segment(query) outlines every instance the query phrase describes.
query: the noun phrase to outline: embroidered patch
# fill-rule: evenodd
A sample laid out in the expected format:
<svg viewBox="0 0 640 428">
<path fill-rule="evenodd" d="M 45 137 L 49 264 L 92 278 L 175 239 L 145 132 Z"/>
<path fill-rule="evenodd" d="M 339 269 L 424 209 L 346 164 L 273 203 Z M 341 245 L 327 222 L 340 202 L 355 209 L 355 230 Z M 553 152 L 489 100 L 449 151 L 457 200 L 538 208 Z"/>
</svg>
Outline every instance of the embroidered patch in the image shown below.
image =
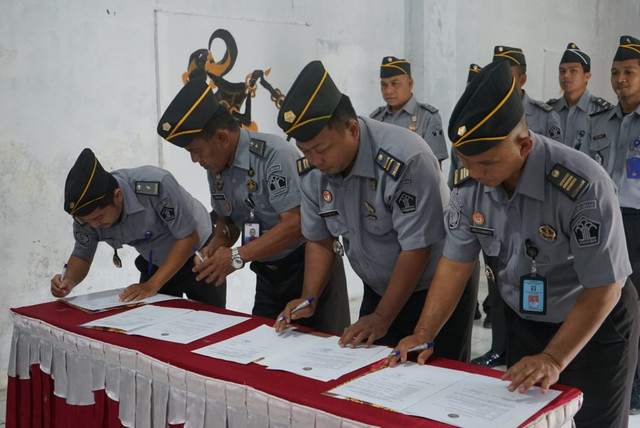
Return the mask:
<svg viewBox="0 0 640 428">
<path fill-rule="evenodd" d="M 443 135 L 443 130 L 439 127 L 434 127 L 431 132 L 433 136 L 434 137 L 438 137 Z"/>
<path fill-rule="evenodd" d="M 400 184 L 398 185 L 407 185 L 412 183 L 413 181 L 412 179 L 409 178 L 401 180 Z M 371 189 L 374 190 L 376 189 Z"/>
<path fill-rule="evenodd" d="M 416 211 L 416 198 L 415 196 L 405 192 L 402 192 L 396 199 L 396 203 L 400 209 L 403 214 L 411 213 Z"/>
<path fill-rule="evenodd" d="M 571 217 L 574 218 L 581 212 L 586 210 L 595 209 L 596 209 L 597 205 L 596 201 L 594 200 L 590 200 L 592 201 L 587 201 L 577 204 L 575 208 Z"/>
<path fill-rule="evenodd" d="M 598 245 L 599 241 L 600 223 L 583 216 L 573 225 L 573 233 L 579 246 L 584 247 Z"/>
<path fill-rule="evenodd" d="M 163 219 L 165 222 L 171 221 L 175 219 L 175 212 L 174 208 L 170 207 L 163 207 L 161 211 L 160 210 L 160 215 Z"/>
<path fill-rule="evenodd" d="M 266 173 L 267 177 L 274 173 L 275 172 L 281 171 L 281 169 L 282 169 L 280 164 L 275 164 L 267 169 Z"/>
<path fill-rule="evenodd" d="M 83 232 L 75 232 L 75 240 L 80 244 L 84 245 L 89 244 L 89 243 L 91 240 L 88 234 Z"/>
<path fill-rule="evenodd" d="M 458 189 L 454 188 L 451 193 L 450 199 L 449 222 L 449 228 L 453 229 L 458 227 L 461 215 L 461 211 L 462 203 L 458 195 Z"/>
<path fill-rule="evenodd" d="M 561 135 L 561 129 L 557 126 L 553 126 L 549 129 L 548 133 L 551 138 L 555 138 Z"/>
<path fill-rule="evenodd" d="M 287 190 L 287 179 L 283 176 L 278 174 L 274 174 L 269 177 L 268 182 L 269 190 L 272 196 L 276 196 L 285 193 Z"/>
</svg>

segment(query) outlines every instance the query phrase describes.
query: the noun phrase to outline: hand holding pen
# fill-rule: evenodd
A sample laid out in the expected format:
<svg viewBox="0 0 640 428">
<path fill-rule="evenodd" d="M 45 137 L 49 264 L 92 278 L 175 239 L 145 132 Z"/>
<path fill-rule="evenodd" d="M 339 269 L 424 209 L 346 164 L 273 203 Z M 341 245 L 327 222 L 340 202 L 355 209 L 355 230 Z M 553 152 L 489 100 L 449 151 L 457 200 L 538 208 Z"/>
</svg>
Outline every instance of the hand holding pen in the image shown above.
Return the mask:
<svg viewBox="0 0 640 428">
<path fill-rule="evenodd" d="M 436 344 L 433 342 L 430 342 L 416 346 L 413 347 L 408 350 L 407 353 L 412 352 L 416 352 L 431 348 Z M 394 350 L 396 351 L 392 351 L 387 358 L 400 355 L 400 351 L 398 350 Z"/>
<path fill-rule="evenodd" d="M 291 310 L 290 315 L 290 316 L 302 309 L 305 308 L 311 304 L 315 299 L 313 296 L 308 298 L 299 304 Z M 283 312 L 283 314 L 277 319 L 276 324 L 276 330 L 281 332 L 284 328 L 284 326 L 279 326 L 277 325 L 283 321 L 286 323 L 286 317 Z"/>
</svg>

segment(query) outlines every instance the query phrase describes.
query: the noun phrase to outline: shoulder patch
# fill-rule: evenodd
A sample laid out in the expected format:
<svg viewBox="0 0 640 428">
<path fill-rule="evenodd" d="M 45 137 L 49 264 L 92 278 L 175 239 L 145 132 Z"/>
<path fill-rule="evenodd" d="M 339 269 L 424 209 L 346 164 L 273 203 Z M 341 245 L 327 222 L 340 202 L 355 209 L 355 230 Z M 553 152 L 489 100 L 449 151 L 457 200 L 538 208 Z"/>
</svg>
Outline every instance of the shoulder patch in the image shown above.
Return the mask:
<svg viewBox="0 0 640 428">
<path fill-rule="evenodd" d="M 303 158 L 299 158 L 296 162 L 298 172 L 299 176 L 301 176 L 307 173 L 315 168 L 315 166 L 311 165 L 308 160 L 304 156 Z"/>
<path fill-rule="evenodd" d="M 381 148 L 376 156 L 376 164 L 382 168 L 386 172 L 393 177 L 396 181 L 403 171 L 406 164 L 398 160 L 382 149 Z"/>
<path fill-rule="evenodd" d="M 553 107 L 542 101 L 535 101 L 534 103 L 541 108 L 548 112 L 549 112 L 553 111 Z"/>
<path fill-rule="evenodd" d="M 556 103 L 559 101 L 559 98 L 551 98 L 553 99 L 549 99 L 546 103 L 546 104 L 551 105 L 555 104 Z"/>
<path fill-rule="evenodd" d="M 253 138 L 250 140 L 249 151 L 261 157 L 263 157 L 265 148 L 265 141 Z"/>
<path fill-rule="evenodd" d="M 419 105 L 432 113 L 437 113 L 439 110 L 435 107 L 427 103 L 423 103 Z"/>
<path fill-rule="evenodd" d="M 159 192 L 159 188 L 160 182 L 150 181 L 136 181 L 135 186 L 135 194 L 141 194 L 157 196 Z"/>
<path fill-rule="evenodd" d="M 453 185 L 454 187 L 458 187 L 471 178 L 469 174 L 469 170 L 467 168 L 463 167 L 458 169 L 457 168 L 454 172 L 453 177 Z"/>
<path fill-rule="evenodd" d="M 378 116 L 384 111 L 386 107 L 385 106 L 381 106 L 377 108 L 370 114 L 369 118 L 378 119 Z"/>
<path fill-rule="evenodd" d="M 593 116 L 612 109 L 616 106 L 601 98 L 592 96 L 592 100 L 596 105 L 596 109 L 590 112 L 589 111 L 589 116 Z"/>
<path fill-rule="evenodd" d="M 547 176 L 548 180 L 572 200 L 575 200 L 588 183 L 587 180 L 571 171 L 559 164 L 555 164 L 551 171 Z"/>
</svg>

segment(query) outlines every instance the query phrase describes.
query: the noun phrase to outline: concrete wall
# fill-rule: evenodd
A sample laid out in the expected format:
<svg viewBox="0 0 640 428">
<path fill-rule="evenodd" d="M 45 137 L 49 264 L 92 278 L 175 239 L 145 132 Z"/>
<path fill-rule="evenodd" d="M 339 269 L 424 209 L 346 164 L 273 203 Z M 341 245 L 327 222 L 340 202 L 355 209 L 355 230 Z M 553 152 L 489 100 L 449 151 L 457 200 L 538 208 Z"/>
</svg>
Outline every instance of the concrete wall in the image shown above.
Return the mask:
<svg viewBox="0 0 640 428">
<path fill-rule="evenodd" d="M 83 147 L 92 147 L 107 170 L 149 164 L 169 168 L 192 193 L 208 204 L 203 171 L 189 163 L 186 154 L 160 142 L 155 132 L 158 115 L 168 100 L 162 99 L 160 51 L 159 16 L 187 16 L 184 32 L 188 36 L 190 16 L 245 27 L 250 34 L 266 22 L 274 28 L 298 28 L 303 40 L 278 34 L 279 42 L 273 49 L 274 64 L 286 67 L 294 77 L 304 63 L 315 58 L 322 59 L 340 89 L 350 95 L 358 112 L 366 115 L 381 103 L 378 78 L 378 65 L 383 55 L 403 56 L 413 62 L 417 98 L 439 107 L 445 124 L 465 82 L 469 62 L 489 63 L 494 45 L 501 44 L 523 47 L 529 64 L 527 90 L 534 98 L 546 99 L 557 95 L 556 63 L 568 41 L 573 41 L 590 54 L 593 60 L 592 92 L 615 101 L 608 82 L 608 71 L 620 34 L 640 35 L 640 5 L 637 0 L 489 1 L 484 2 L 419 0 L 394 1 L 366 0 L 351 1 L 271 0 L 193 0 L 182 2 L 155 0 L 97 0 L 89 2 L 78 0 L 0 0 L 0 243 L 0 266 L 4 275 L 0 290 L 0 388 L 4 387 L 12 326 L 8 308 L 50 301 L 49 280 L 61 268 L 73 246 L 70 217 L 62 210 L 64 182 L 67 172 Z M 127 285 L 137 281 L 132 251 L 119 252 L 126 265 L 121 271 L 111 266 L 111 250 L 103 244 L 96 255 L 92 271 L 79 290 L 83 292 Z M 251 309 L 250 274 L 230 278 L 230 306 L 239 309 Z M 256 110 L 256 120 L 263 130 L 277 132 L 274 110 Z M 190 51 L 176 52 L 176 61 L 186 64 Z M 352 275 L 350 290 L 356 297 L 361 286 Z M 206 41 L 198 36 L 192 50 L 206 46 Z M 278 85 L 285 93 L 292 82 L 280 81 Z M 243 45 L 240 55 L 251 55 L 251 46 Z M 241 82 L 246 70 L 232 77 Z M 299 44 L 314 47 L 300 53 Z M 254 34 L 257 41 L 265 34 Z"/>
</svg>

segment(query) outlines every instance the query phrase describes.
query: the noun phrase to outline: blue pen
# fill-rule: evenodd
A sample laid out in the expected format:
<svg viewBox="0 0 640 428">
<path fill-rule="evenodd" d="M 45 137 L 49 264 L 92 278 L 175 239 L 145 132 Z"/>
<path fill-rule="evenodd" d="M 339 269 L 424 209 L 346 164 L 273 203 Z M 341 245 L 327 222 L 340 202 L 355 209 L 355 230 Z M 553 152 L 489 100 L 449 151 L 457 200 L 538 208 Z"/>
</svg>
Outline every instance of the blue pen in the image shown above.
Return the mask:
<svg viewBox="0 0 640 428">
<path fill-rule="evenodd" d="M 315 298 L 314 297 L 310 297 L 303 302 L 301 303 L 292 310 L 291 313 L 292 314 L 304 308 L 310 304 Z M 286 318 L 284 315 L 279 319 L 282 320 L 286 320 Z"/>
<path fill-rule="evenodd" d="M 412 352 L 421 351 L 432 347 L 436 344 L 433 342 L 430 342 L 410 348 L 407 352 Z M 389 357 L 396 356 L 400 355 L 400 353 L 399 349 L 390 353 Z"/>
<path fill-rule="evenodd" d="M 62 270 L 60 282 L 63 282 L 65 278 L 67 270 L 67 263 L 65 263 Z"/>
<path fill-rule="evenodd" d="M 198 257 L 201 262 L 204 262 L 204 260 L 202 256 L 199 251 L 198 251 L 196 247 L 192 247 L 194 254 Z"/>
</svg>

